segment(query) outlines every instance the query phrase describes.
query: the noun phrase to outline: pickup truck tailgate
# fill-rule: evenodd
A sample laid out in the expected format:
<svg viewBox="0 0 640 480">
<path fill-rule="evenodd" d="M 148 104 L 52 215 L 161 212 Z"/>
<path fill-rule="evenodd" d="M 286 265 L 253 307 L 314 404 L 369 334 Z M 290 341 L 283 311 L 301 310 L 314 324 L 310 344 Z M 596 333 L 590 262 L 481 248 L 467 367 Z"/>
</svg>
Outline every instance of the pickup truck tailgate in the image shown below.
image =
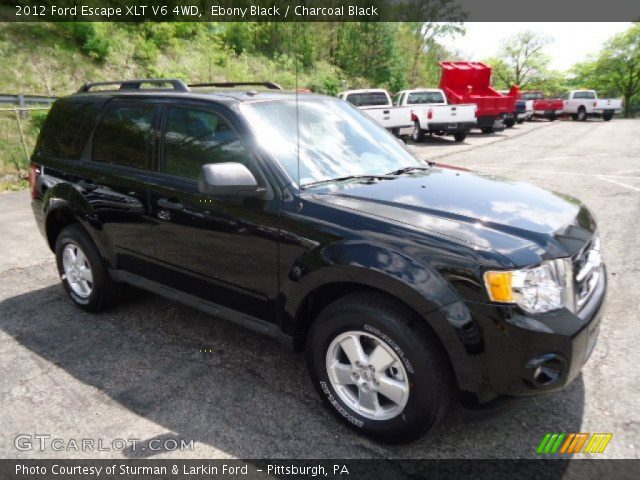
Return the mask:
<svg viewBox="0 0 640 480">
<path fill-rule="evenodd" d="M 360 107 L 363 113 L 375 120 L 385 128 L 389 129 L 396 128 L 406 128 L 412 126 L 413 123 L 411 119 L 411 107 L 387 107 Z"/>
<path fill-rule="evenodd" d="M 472 104 L 460 104 L 458 105 L 432 105 L 434 106 L 425 105 L 421 117 L 426 114 L 427 122 L 432 123 L 474 123 L 476 120 L 475 114 L 476 106 Z M 428 114 L 430 110 L 431 112 L 430 119 Z"/>
<path fill-rule="evenodd" d="M 595 110 L 622 110 L 622 99 L 602 99 L 600 98 L 596 100 L 594 107 Z"/>
</svg>

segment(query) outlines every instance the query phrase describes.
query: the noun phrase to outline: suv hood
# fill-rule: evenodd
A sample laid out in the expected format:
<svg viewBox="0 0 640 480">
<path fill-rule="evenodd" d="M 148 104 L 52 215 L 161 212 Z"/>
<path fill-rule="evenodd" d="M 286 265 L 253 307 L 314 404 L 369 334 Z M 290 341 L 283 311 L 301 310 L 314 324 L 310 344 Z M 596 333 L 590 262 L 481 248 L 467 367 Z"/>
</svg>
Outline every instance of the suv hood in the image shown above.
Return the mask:
<svg viewBox="0 0 640 480">
<path fill-rule="evenodd" d="M 370 215 L 409 225 L 481 249 L 499 251 L 517 265 L 533 264 L 544 258 L 557 258 L 575 255 L 588 241 L 595 230 L 595 222 L 586 208 L 576 199 L 527 184 L 494 176 L 448 168 L 435 167 L 428 171 L 406 175 L 393 179 L 383 179 L 373 182 L 353 182 L 334 184 L 317 191 L 322 201 Z"/>
</svg>

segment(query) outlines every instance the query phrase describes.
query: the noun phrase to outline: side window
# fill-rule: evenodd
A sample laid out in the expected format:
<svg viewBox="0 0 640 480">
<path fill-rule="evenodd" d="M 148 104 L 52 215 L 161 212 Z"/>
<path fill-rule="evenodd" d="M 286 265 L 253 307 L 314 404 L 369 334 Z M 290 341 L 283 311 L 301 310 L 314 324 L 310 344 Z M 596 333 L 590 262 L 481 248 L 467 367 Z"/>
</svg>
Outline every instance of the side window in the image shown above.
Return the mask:
<svg viewBox="0 0 640 480">
<path fill-rule="evenodd" d="M 142 169 L 148 168 L 151 127 L 156 106 L 148 105 L 112 105 L 103 117 L 94 134 L 92 160 L 100 162 Z"/>
<path fill-rule="evenodd" d="M 570 92 L 568 92 L 564 94 L 561 98 L 561 99 L 565 100 L 569 100 L 570 94 Z"/>
<path fill-rule="evenodd" d="M 592 91 L 588 91 L 586 92 L 585 93 L 585 97 L 583 98 L 590 99 L 595 99 L 595 93 Z"/>
<path fill-rule="evenodd" d="M 582 99 L 586 98 L 586 92 L 585 92 L 579 91 L 581 92 L 575 92 L 573 98 L 576 99 Z"/>
<path fill-rule="evenodd" d="M 213 112 L 183 107 L 175 107 L 169 109 L 167 116 L 163 144 L 164 173 L 195 180 L 199 177 L 202 165 L 210 163 L 236 162 L 243 164 L 253 171 L 253 167 L 251 157 L 242 144 L 237 134 L 225 119 Z"/>
<path fill-rule="evenodd" d="M 396 106 L 400 105 L 401 94 L 396 94 L 394 97 L 393 101 L 393 105 Z"/>
</svg>

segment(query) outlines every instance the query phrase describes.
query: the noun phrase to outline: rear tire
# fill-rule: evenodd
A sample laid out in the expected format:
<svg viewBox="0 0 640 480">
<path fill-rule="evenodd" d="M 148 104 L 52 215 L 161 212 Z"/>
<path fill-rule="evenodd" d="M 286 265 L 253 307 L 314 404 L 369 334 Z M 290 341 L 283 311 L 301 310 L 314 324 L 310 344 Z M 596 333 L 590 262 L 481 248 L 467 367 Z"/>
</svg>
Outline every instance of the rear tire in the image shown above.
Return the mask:
<svg viewBox="0 0 640 480">
<path fill-rule="evenodd" d="M 65 290 L 75 305 L 87 311 L 94 312 L 107 309 L 117 304 L 121 297 L 122 285 L 112 280 L 109 274 L 105 261 L 100 254 L 94 242 L 85 230 L 78 224 L 73 224 L 63 229 L 57 238 L 55 251 L 58 270 Z"/>
<path fill-rule="evenodd" d="M 466 139 L 467 133 L 468 132 L 457 132 L 453 135 L 456 142 L 462 142 Z"/>
<path fill-rule="evenodd" d="M 517 122 L 517 124 L 522 124 L 524 123 L 525 119 L 518 119 Z"/>
<path fill-rule="evenodd" d="M 481 128 L 481 131 L 486 134 L 491 134 L 495 132 L 495 131 L 494 127 L 485 127 Z"/>
<path fill-rule="evenodd" d="M 578 121 L 578 115 L 576 114 L 572 114 L 571 117 L 573 121 Z"/>
<path fill-rule="evenodd" d="M 515 121 L 512 117 L 511 119 L 506 119 L 504 122 L 505 128 L 510 128 L 514 127 L 515 123 Z"/>
<path fill-rule="evenodd" d="M 555 116 L 550 116 L 549 115 L 548 120 L 551 122 L 555 121 L 558 118 Z"/>
<path fill-rule="evenodd" d="M 603 117 L 602 117 L 604 121 L 610 121 L 613 117 L 613 115 L 611 114 L 604 114 Z"/>
<path fill-rule="evenodd" d="M 578 110 L 577 117 L 578 121 L 584 122 L 588 119 L 586 111 L 584 107 L 580 107 Z"/>
<path fill-rule="evenodd" d="M 412 138 L 414 142 L 420 143 L 424 141 L 425 137 L 425 131 L 420 127 L 420 123 L 416 120 L 414 123 L 414 128 L 412 134 Z"/>
<path fill-rule="evenodd" d="M 400 304 L 379 294 L 367 293 L 355 293 L 344 297 L 325 308 L 315 320 L 307 339 L 307 360 L 313 384 L 329 409 L 342 421 L 359 433 L 384 443 L 403 443 L 412 441 L 422 436 L 440 421 L 449 407 L 453 393 L 453 383 L 450 368 L 443 352 L 434 339 L 415 324 L 413 315 Z"/>
</svg>

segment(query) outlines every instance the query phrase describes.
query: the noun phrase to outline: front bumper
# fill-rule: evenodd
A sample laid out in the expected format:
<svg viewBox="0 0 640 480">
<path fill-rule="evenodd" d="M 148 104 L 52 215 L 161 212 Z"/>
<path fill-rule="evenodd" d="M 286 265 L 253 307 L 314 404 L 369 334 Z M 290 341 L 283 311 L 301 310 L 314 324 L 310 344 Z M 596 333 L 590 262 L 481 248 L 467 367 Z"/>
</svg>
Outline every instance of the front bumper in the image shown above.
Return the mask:
<svg viewBox="0 0 640 480">
<path fill-rule="evenodd" d="M 536 315 L 526 314 L 516 307 L 458 301 L 430 314 L 429 322 L 433 325 L 443 321 L 452 331 L 448 332 L 442 324 L 435 328 L 449 355 L 463 399 L 472 404 L 486 404 L 500 398 L 532 396 L 560 390 L 572 382 L 578 375 L 594 349 L 598 335 L 607 284 L 604 266 L 601 279 L 586 304 L 576 313 L 563 309 Z"/>
</svg>

